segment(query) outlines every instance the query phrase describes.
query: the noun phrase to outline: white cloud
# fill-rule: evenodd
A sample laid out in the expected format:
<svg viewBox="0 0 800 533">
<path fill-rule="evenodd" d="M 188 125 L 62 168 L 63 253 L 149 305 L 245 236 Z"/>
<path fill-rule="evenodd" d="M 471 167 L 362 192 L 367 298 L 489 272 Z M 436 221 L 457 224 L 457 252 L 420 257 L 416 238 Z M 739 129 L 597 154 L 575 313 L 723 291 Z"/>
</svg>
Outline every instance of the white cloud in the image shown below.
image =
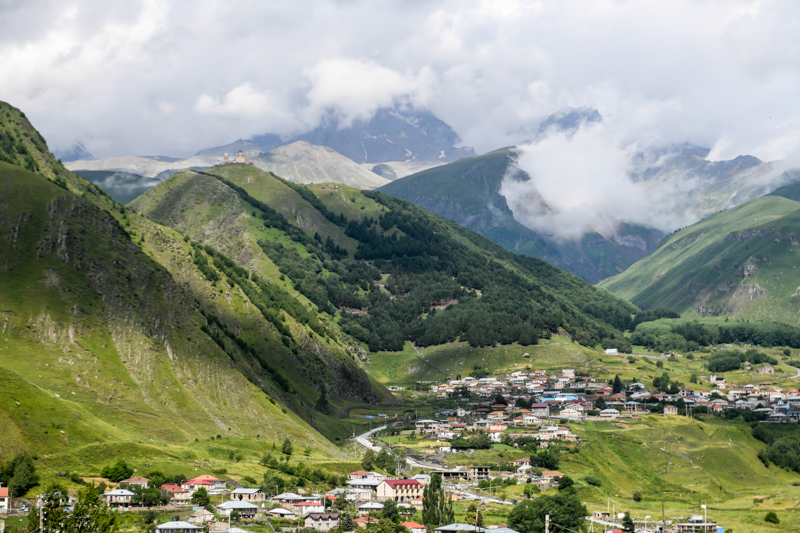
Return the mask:
<svg viewBox="0 0 800 533">
<path fill-rule="evenodd" d="M 425 106 L 428 89 L 432 82 L 430 69 L 423 67 L 418 74 L 405 74 L 380 65 L 373 61 L 338 58 L 325 60 L 306 69 L 305 74 L 311 86 L 307 94 L 309 104 L 304 114 L 313 122 L 329 109 L 334 110 L 340 119 L 340 126 L 347 127 L 356 119 L 369 120 L 379 108 L 392 105 L 398 98 L 409 98 L 414 105 Z"/>
<path fill-rule="evenodd" d="M 205 94 L 198 97 L 193 109 L 199 114 L 233 118 L 263 117 L 277 112 L 269 94 L 255 90 L 249 83 L 245 83 L 231 90 L 221 97 L 216 97 Z"/>
<path fill-rule="evenodd" d="M 800 49 L 795 44 L 800 12 L 798 3 L 749 0 L 655 0 L 644 2 L 577 0 L 514 1 L 498 0 L 408 2 L 403 0 L 278 2 L 195 0 L 109 2 L 101 0 L 30 0 L 0 3 L 0 98 L 24 109 L 55 147 L 81 140 L 98 156 L 156 153 L 180 155 L 261 132 L 293 133 L 332 108 L 345 121 L 367 117 L 378 107 L 400 98 L 423 104 L 455 128 L 465 142 L 482 152 L 525 140 L 520 134 L 536 120 L 565 106 L 598 108 L 607 117 L 625 114 L 625 126 L 616 131 L 635 138 L 715 146 L 715 158 L 749 153 L 767 160 L 795 154 L 800 120 Z"/>
</svg>

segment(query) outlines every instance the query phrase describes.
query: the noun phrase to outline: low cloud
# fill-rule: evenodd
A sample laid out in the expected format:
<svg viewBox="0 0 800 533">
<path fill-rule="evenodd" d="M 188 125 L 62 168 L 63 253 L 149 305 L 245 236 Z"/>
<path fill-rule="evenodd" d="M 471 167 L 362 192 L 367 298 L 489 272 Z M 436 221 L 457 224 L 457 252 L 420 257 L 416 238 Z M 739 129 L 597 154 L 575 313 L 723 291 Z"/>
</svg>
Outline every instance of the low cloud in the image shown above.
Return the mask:
<svg viewBox="0 0 800 533">
<path fill-rule="evenodd" d="M 339 120 L 340 127 L 347 127 L 355 120 L 369 120 L 379 108 L 392 106 L 398 99 L 402 99 L 416 106 L 425 106 L 427 93 L 433 82 L 433 75 L 427 67 L 414 74 L 403 73 L 380 65 L 373 61 L 337 58 L 320 62 L 305 70 L 305 76 L 310 85 L 307 95 L 308 107 L 301 111 L 307 122 L 313 124 L 327 112 L 333 111 Z"/>
<path fill-rule="evenodd" d="M 543 140 L 519 146 L 517 163 L 504 178 L 501 190 L 517 220 L 535 231 L 559 238 L 576 239 L 590 231 L 596 231 L 606 236 L 612 236 L 621 223 L 629 223 L 668 232 L 695 222 L 716 208 L 698 200 L 714 186 L 707 177 L 695 174 L 690 170 L 680 169 L 659 175 L 657 179 L 647 179 L 655 172 L 661 171 L 677 157 L 683 147 L 666 148 L 631 140 L 632 136 L 625 123 L 612 120 L 585 122 L 575 131 L 552 131 Z M 783 172 L 787 165 L 759 165 L 730 178 L 730 189 L 721 186 L 722 206 L 726 208 L 724 194 L 731 193 L 730 204 L 738 204 L 749 199 L 748 194 L 762 194 L 785 183 L 788 178 Z M 530 179 L 520 179 L 521 174 Z"/>
</svg>

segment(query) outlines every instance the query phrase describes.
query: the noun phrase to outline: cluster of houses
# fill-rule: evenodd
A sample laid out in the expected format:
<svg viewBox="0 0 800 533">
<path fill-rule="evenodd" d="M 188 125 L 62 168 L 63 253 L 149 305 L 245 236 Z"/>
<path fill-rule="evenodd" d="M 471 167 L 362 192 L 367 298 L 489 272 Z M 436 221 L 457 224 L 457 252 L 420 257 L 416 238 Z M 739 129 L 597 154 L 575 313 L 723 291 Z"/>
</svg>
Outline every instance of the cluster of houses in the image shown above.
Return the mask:
<svg viewBox="0 0 800 533">
<path fill-rule="evenodd" d="M 679 403 L 686 408 L 703 406 L 713 413 L 731 409 L 744 409 L 763 412 L 771 422 L 800 422 L 800 392 L 771 385 L 748 384 L 743 386 L 730 386 L 723 377 L 711 373 L 706 381 L 714 387 L 709 390 L 682 388 L 675 394 L 649 390 L 644 383 L 634 383 L 617 393 L 606 383 L 590 377 L 577 377 L 573 369 L 563 369 L 559 373 L 549 374 L 545 370 L 516 371 L 503 378 L 466 378 L 442 383 L 432 387 L 432 393 L 441 398 L 463 396 L 467 390 L 470 398 L 495 398 L 500 394 L 508 404 L 495 404 L 491 409 L 463 407 L 448 413 L 456 416 L 436 421 L 420 421 L 424 430 L 435 430 L 438 439 L 452 439 L 465 429 L 482 429 L 498 442 L 509 427 L 532 426 L 551 426 L 537 436 L 543 441 L 551 440 L 552 424 L 549 420 L 585 421 L 589 416 L 589 411 L 598 410 L 593 416 L 609 419 L 634 416 L 649 412 L 649 407 L 657 403 Z M 577 436 L 555 430 L 556 437 L 560 440 L 575 441 Z M 664 415 L 682 414 L 675 405 L 665 405 Z M 769 364 L 758 370 L 768 374 L 773 370 Z M 595 409 L 599 402 L 604 409 Z M 517 407 L 520 402 L 526 407 Z"/>
<path fill-rule="evenodd" d="M 235 489 L 230 492 L 230 500 L 216 506 L 217 512 L 227 517 L 235 509 L 242 519 L 253 519 L 261 512 L 263 516 L 293 520 L 301 517 L 305 528 L 320 531 L 327 531 L 338 529 L 341 514 L 332 510 L 332 503 L 342 496 L 355 506 L 358 516 L 353 522 L 360 529 L 379 520 L 373 516 L 381 512 L 386 501 L 394 500 L 400 513 L 409 516 L 422 509 L 424 487 L 430 482 L 431 477 L 427 474 L 419 474 L 409 478 L 393 479 L 378 473 L 359 470 L 348 474 L 347 488 L 336 488 L 324 494 L 310 494 L 299 488 L 298 493 L 286 492 L 269 497 L 261 489 Z M 204 509 L 200 509 L 188 517 L 188 522 L 173 522 L 158 527 L 159 533 L 195 533 L 214 520 L 214 514 Z M 564 474 L 554 471 L 542 472 L 540 487 L 546 489 Z M 414 522 L 402 522 L 402 526 L 406 527 L 410 533 L 425 533 L 425 526 Z M 459 523 L 437 529 L 441 533 L 448 533 L 452 531 L 467 531 L 458 528 Z M 521 471 L 530 468 L 530 460 L 523 459 L 515 462 Z M 496 533 L 517 533 L 506 528 L 497 528 Z M 460 493 L 451 493 L 453 500 L 459 499 Z M 454 472 L 442 471 L 446 477 Z M 488 467 L 480 467 L 485 469 L 488 476 Z M 265 508 L 268 502 L 271 508 Z"/>
<path fill-rule="evenodd" d="M 330 511 L 332 503 L 341 496 L 354 505 L 359 516 L 354 523 L 363 527 L 374 519 L 368 515 L 382 510 L 384 501 L 394 500 L 401 511 L 411 515 L 422 508 L 424 486 L 430 482 L 430 475 L 422 474 L 403 479 L 391 478 L 379 473 L 360 470 L 349 473 L 345 487 L 334 489 L 325 494 L 310 494 L 303 489 L 298 489 L 298 493 L 287 492 L 269 497 L 261 488 L 225 488 L 227 482 L 206 474 L 177 485 L 165 484 L 160 487 L 171 495 L 170 505 L 187 506 L 191 504 L 192 495 L 203 487 L 209 495 L 221 495 L 229 499 L 215 507 L 222 516 L 230 516 L 234 510 L 244 520 L 254 519 L 260 511 L 263 516 L 293 520 L 303 517 L 306 528 L 327 531 L 338 526 L 339 514 Z M 102 495 L 109 507 L 122 509 L 131 507 L 135 486 L 147 487 L 149 480 L 141 476 L 120 481 L 121 488 L 108 491 Z M 166 527 L 159 526 L 159 531 L 182 532 L 198 532 L 204 524 L 214 521 L 215 515 L 205 509 L 199 509 L 188 517 L 188 522 L 171 522 Z M 423 533 L 425 527 L 408 521 L 405 526 L 414 533 Z"/>
</svg>

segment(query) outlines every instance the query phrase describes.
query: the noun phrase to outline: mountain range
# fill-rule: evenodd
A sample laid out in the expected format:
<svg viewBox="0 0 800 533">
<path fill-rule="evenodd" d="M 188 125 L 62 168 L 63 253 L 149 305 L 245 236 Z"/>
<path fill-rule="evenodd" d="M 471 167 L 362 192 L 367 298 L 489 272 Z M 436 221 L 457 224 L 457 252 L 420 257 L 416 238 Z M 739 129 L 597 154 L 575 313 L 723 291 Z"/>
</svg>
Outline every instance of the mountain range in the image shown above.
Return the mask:
<svg viewBox="0 0 800 533">
<path fill-rule="evenodd" d="M 248 162 L 291 181 L 306 184 L 330 182 L 366 189 L 374 189 L 413 202 L 477 232 L 510 251 L 543 259 L 593 284 L 624 271 L 653 250 L 664 235 L 660 228 L 673 228 L 750 200 L 798 178 L 797 172 L 785 172 L 777 177 L 773 164 L 743 155 L 728 161 L 708 161 L 709 150 L 686 143 L 641 151 L 631 159 L 628 177 L 659 205 L 671 205 L 666 211 L 655 213 L 653 224 L 613 222 L 589 229 L 579 238 L 563 238 L 551 222 L 541 222 L 542 218 L 558 214 L 552 199 L 544 197 L 518 163 L 526 145 L 502 149 L 475 157 L 471 149 L 455 148 L 460 139 L 450 127 L 427 111 L 392 108 L 380 109 L 370 121 L 356 121 L 344 128 L 333 115 L 326 116 L 314 130 L 288 139 L 271 133 L 204 150 L 185 160 L 163 157 L 128 157 L 66 162 L 66 166 L 100 183 L 119 201 L 128 201 L 180 169 L 203 170 L 220 163 L 225 152 L 232 156 L 241 149 Z M 581 128 L 603 123 L 599 111 L 589 108 L 566 108 L 517 133 L 533 144 L 555 134 L 574 135 Z"/>
</svg>

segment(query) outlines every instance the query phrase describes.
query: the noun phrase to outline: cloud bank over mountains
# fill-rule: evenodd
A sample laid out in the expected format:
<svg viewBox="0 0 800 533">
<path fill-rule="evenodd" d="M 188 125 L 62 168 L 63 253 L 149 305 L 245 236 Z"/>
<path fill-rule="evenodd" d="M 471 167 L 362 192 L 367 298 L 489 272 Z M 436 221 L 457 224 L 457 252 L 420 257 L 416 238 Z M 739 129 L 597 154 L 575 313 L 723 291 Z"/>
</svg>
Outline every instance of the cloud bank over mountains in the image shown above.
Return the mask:
<svg viewBox="0 0 800 533">
<path fill-rule="evenodd" d="M 778 2 L 657 0 L 651 2 L 541 1 L 395 1 L 223 2 L 216 0 L 187 0 L 126 2 L 29 0 L 0 3 L 0 98 L 26 110 L 55 147 L 67 147 L 80 140 L 97 157 L 138 154 L 188 155 L 199 149 L 266 132 L 289 134 L 310 129 L 327 113 L 335 112 L 343 125 L 399 100 L 428 108 L 457 131 L 465 143 L 480 152 L 524 141 L 526 128 L 562 107 L 592 107 L 609 120 L 625 113 L 625 135 L 647 142 L 688 142 L 712 148 L 709 158 L 721 160 L 747 153 L 768 161 L 788 158 L 800 146 L 800 50 L 795 44 L 800 5 Z"/>
</svg>

